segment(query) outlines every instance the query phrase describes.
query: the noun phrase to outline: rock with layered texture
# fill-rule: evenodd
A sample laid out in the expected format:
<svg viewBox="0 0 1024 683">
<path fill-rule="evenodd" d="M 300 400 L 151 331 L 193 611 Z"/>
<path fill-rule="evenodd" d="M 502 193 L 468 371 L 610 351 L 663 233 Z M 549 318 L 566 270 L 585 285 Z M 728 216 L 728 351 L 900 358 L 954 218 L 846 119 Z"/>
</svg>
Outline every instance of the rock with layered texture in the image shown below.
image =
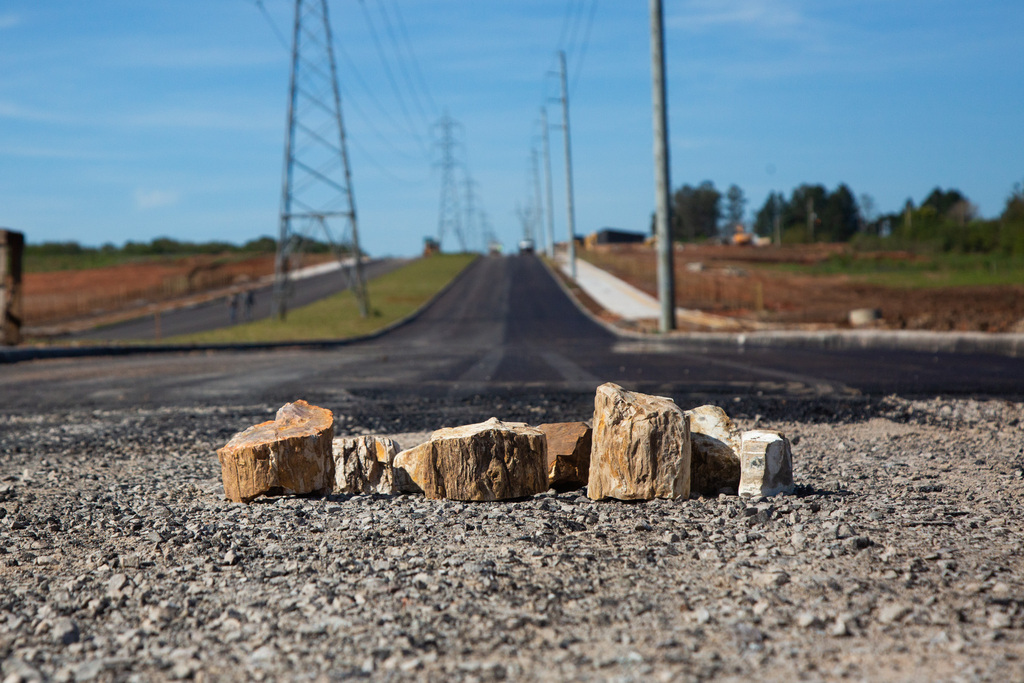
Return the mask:
<svg viewBox="0 0 1024 683">
<path fill-rule="evenodd" d="M 395 494 L 393 470 L 394 460 L 399 450 L 397 445 L 391 438 L 376 436 L 360 436 L 333 439 L 333 455 L 335 464 L 334 493 L 363 494 L 379 493 L 384 494 Z"/>
<path fill-rule="evenodd" d="M 713 496 L 724 490 L 729 490 L 734 494 L 738 488 L 740 480 L 740 432 L 722 408 L 710 404 L 685 411 L 690 420 L 690 430 L 692 451 L 691 472 L 691 491 L 704 496 Z"/>
<path fill-rule="evenodd" d="M 583 422 L 541 424 L 536 428 L 544 433 L 547 443 L 547 466 L 549 486 L 562 491 L 583 487 L 588 484 L 592 441 L 592 428 Z"/>
<path fill-rule="evenodd" d="M 428 442 L 400 453 L 396 457 L 395 484 L 403 490 L 422 490 L 427 498 L 472 501 L 491 501 L 526 497 L 548 490 L 546 440 L 542 432 L 523 423 L 503 423 L 494 417 L 486 422 L 435 431 Z"/>
<path fill-rule="evenodd" d="M 222 470 L 222 477 L 226 498 L 236 502 L 249 502 L 261 495 L 329 493 L 334 485 L 334 460 L 332 455 L 333 415 L 331 411 L 300 401 L 286 404 L 277 412 L 275 420 L 255 425 L 236 435 L 223 447 L 217 451 Z"/>
<path fill-rule="evenodd" d="M 588 484 L 588 496 L 596 501 L 608 497 L 625 500 L 664 498 L 688 498 L 690 489 L 691 449 L 689 419 L 671 399 L 627 391 L 614 383 L 607 383 L 597 388 L 593 424 L 593 443 Z"/>
<path fill-rule="evenodd" d="M 771 496 L 783 493 L 792 493 L 795 489 L 793 479 L 791 446 L 787 438 L 780 432 L 764 430 L 742 432 L 740 454 L 741 476 L 738 494 L 745 497 L 754 496 Z"/>
</svg>

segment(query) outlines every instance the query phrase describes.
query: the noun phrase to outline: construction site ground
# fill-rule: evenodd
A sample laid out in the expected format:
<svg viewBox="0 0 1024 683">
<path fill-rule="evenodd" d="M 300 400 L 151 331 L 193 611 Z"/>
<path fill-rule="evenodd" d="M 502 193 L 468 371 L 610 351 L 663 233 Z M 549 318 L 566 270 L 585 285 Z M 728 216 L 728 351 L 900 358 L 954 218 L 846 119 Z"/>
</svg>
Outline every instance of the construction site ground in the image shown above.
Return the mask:
<svg viewBox="0 0 1024 683">
<path fill-rule="evenodd" d="M 870 325 L 880 329 L 946 331 L 1024 332 L 1024 283 L 993 286 L 941 286 L 892 287 L 872 282 L 872 276 L 843 274 L 813 275 L 785 271 L 786 264 L 808 265 L 821 262 L 845 252 L 845 246 L 825 244 L 789 247 L 739 247 L 719 245 L 687 246 L 674 252 L 676 307 L 732 319 L 736 329 L 792 328 L 803 329 L 834 329 L 850 327 L 850 312 L 859 309 L 877 309 L 881 317 Z M 579 256 L 652 296 L 657 296 L 655 250 L 648 245 L 604 245 L 580 252 Z M 891 262 L 919 257 L 902 251 L 859 255 L 855 257 Z M 700 316 L 680 316 L 681 329 L 711 329 Z M 641 330 L 656 328 L 656 320 L 618 321 L 625 326 Z"/>
</svg>

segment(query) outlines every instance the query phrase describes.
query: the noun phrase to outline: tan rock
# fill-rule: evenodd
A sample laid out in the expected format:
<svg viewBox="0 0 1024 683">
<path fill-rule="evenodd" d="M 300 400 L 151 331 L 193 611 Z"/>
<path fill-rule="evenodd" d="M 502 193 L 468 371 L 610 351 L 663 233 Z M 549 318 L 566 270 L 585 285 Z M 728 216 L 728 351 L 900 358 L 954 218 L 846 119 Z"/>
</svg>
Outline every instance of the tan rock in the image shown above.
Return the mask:
<svg viewBox="0 0 1024 683">
<path fill-rule="evenodd" d="M 375 493 L 388 494 L 395 493 L 393 477 L 393 462 L 399 450 L 397 445 L 392 439 L 378 436 L 360 436 L 333 439 L 333 455 L 335 464 L 334 493 L 365 494 Z"/>
<path fill-rule="evenodd" d="M 722 489 L 738 490 L 740 478 L 740 463 L 738 454 L 740 449 L 740 431 L 721 407 L 710 405 L 704 405 L 685 412 L 690 419 L 690 430 L 692 450 L 691 473 L 691 491 L 704 496 L 715 496 Z"/>
<path fill-rule="evenodd" d="M 427 441 L 415 447 L 399 452 L 394 459 L 393 482 L 396 493 L 423 493 L 426 480 L 426 471 L 429 465 L 432 449 L 431 442 Z"/>
<path fill-rule="evenodd" d="M 428 498 L 474 501 L 492 501 L 530 496 L 548 489 L 546 470 L 546 440 L 542 432 L 523 423 L 503 423 L 494 417 L 486 422 L 434 431 L 429 442 L 400 453 L 396 457 L 396 483 L 403 487 L 413 485 L 421 489 Z"/>
<path fill-rule="evenodd" d="M 607 383 L 597 388 L 593 424 L 593 444 L 588 485 L 588 497 L 597 500 L 608 497 L 624 500 L 662 498 L 688 498 L 690 489 L 691 449 L 689 419 L 671 399 L 627 391 L 614 383 Z"/>
<path fill-rule="evenodd" d="M 537 429 L 544 433 L 547 443 L 547 466 L 549 486 L 563 491 L 582 487 L 588 484 L 592 439 L 592 428 L 584 422 L 571 422 L 569 423 L 551 423 L 539 425 Z"/>
<path fill-rule="evenodd" d="M 780 432 L 764 430 L 742 432 L 740 454 L 741 476 L 738 493 L 742 496 L 772 496 L 781 493 L 792 493 L 795 489 L 793 479 L 791 446 L 787 438 Z"/>
<path fill-rule="evenodd" d="M 330 492 L 334 481 L 334 460 L 332 456 L 333 418 L 331 411 L 313 406 L 301 400 L 284 405 L 277 413 L 275 420 L 253 426 L 236 435 L 223 447 L 217 451 L 222 470 L 222 478 L 226 497 L 235 502 L 248 502 L 261 495 L 298 494 L 318 492 Z"/>
</svg>

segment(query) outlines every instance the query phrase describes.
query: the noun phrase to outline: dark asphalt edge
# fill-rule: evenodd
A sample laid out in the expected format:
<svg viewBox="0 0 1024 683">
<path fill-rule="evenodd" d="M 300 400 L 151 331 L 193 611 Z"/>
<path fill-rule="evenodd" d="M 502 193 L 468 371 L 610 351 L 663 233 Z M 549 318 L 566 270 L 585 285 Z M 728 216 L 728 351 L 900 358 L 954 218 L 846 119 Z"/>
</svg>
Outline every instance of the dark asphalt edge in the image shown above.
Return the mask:
<svg viewBox="0 0 1024 683">
<path fill-rule="evenodd" d="M 109 357 L 150 354 L 237 351 L 256 351 L 294 349 L 324 350 L 342 347 L 379 338 L 416 320 L 468 273 L 479 261 L 479 255 L 415 311 L 374 332 L 356 337 L 333 340 L 318 340 L 224 344 L 179 344 L 124 346 L 116 345 L 104 345 L 73 347 L 38 347 L 22 349 L 0 348 L 0 365 L 34 360 L 89 357 Z"/>
<path fill-rule="evenodd" d="M 553 266 L 545 260 L 541 260 L 551 276 L 579 310 L 593 321 L 620 338 L 637 341 L 684 346 L 709 346 L 743 348 L 762 347 L 825 350 L 896 350 L 929 353 L 974 354 L 986 354 L 1018 358 L 1024 357 L 1024 334 L 1014 333 L 951 332 L 937 332 L 918 330 L 843 330 L 809 331 L 792 330 L 741 332 L 675 332 L 668 334 L 650 334 L 625 330 L 596 316 L 576 298 L 572 292 L 552 270 Z"/>
</svg>

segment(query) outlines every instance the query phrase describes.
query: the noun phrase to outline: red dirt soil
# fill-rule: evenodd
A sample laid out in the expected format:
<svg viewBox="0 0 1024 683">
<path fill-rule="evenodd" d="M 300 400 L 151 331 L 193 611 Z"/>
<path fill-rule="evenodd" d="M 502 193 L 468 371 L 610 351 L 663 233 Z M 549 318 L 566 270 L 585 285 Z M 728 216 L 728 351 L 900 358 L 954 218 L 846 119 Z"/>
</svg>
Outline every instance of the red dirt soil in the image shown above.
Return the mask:
<svg viewBox="0 0 1024 683">
<path fill-rule="evenodd" d="M 843 245 L 811 245 L 806 247 L 752 248 L 717 246 L 690 246 L 675 253 L 676 303 L 679 307 L 705 311 L 743 320 L 806 327 L 849 327 L 849 312 L 861 308 L 881 310 L 881 319 L 872 324 L 876 328 L 951 331 L 1024 332 L 1024 286 L 939 287 L 928 289 L 890 288 L 839 275 L 797 275 L 759 269 L 756 265 L 772 263 L 816 263 L 843 251 Z M 583 257 L 651 295 L 656 296 L 655 254 L 650 247 L 617 246 L 584 252 Z M 884 258 L 916 259 L 912 253 L 886 252 Z"/>
<path fill-rule="evenodd" d="M 274 255 L 265 255 L 240 260 L 211 256 L 197 256 L 171 260 L 122 265 L 104 268 L 23 274 L 22 288 L 24 320 L 25 325 L 39 325 L 142 306 L 148 303 L 176 299 L 227 287 L 253 284 L 274 272 Z M 332 257 L 322 255 L 304 255 L 302 265 L 312 265 Z"/>
</svg>

